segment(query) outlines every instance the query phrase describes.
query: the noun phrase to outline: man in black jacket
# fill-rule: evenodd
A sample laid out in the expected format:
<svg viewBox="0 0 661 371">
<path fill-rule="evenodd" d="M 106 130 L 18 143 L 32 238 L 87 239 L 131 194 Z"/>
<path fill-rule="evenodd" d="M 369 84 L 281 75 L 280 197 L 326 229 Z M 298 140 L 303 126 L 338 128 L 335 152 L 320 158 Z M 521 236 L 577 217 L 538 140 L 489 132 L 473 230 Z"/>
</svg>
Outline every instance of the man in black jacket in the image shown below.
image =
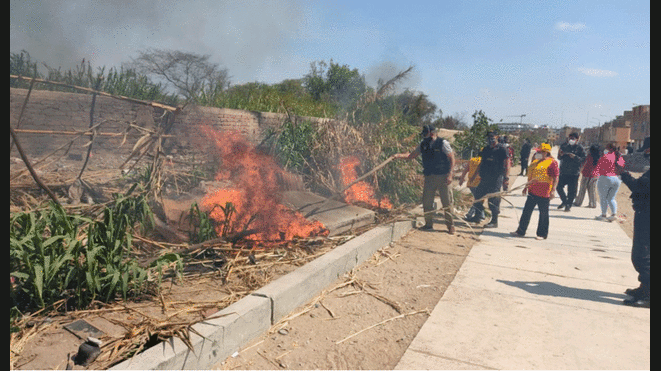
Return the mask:
<svg viewBox="0 0 661 371">
<path fill-rule="evenodd" d="M 487 141 L 488 145 L 484 147 L 480 153 L 481 161 L 476 171 L 473 175 L 470 181 L 471 183 L 479 173 L 480 179 L 480 183 L 476 188 L 474 194 L 476 201 L 489 194 L 501 192 L 501 189 L 507 189 L 509 184 L 509 161 L 506 149 L 498 144 L 498 134 L 490 131 L 487 135 Z M 492 214 L 490 222 L 483 227 L 487 228 L 498 228 L 498 216 L 500 212 L 500 205 L 501 195 L 488 197 L 488 206 Z M 476 210 L 476 216 L 482 213 L 484 209 L 483 201 L 478 201 L 473 204 Z M 467 220 L 473 222 L 479 222 L 479 218 L 475 217 Z"/>
<path fill-rule="evenodd" d="M 525 141 L 522 146 L 520 151 L 521 167 L 521 171 L 519 175 L 522 176 L 527 174 L 528 161 L 529 159 L 532 146 L 529 139 L 526 138 Z"/>
<path fill-rule="evenodd" d="M 628 289 L 624 292 L 631 297 L 623 301 L 625 305 L 640 307 L 650 307 L 650 196 L 650 169 L 637 179 L 633 178 L 629 173 L 616 165 L 616 170 L 621 176 L 622 182 L 628 186 L 631 192 L 632 205 L 635 213 L 634 218 L 634 232 L 631 258 L 634 268 L 639 274 L 638 279 L 640 283 L 640 287 L 633 289 Z M 648 159 L 649 157 L 649 141 L 648 139 L 642 149 Z"/>
<path fill-rule="evenodd" d="M 435 127 L 430 125 L 425 125 L 421 133 L 423 138 L 419 146 L 409 153 L 394 154 L 394 158 L 405 159 L 411 160 L 419 156 L 422 157 L 424 180 L 423 197 L 422 201 L 425 221 L 425 225 L 419 229 L 423 230 L 433 230 L 434 199 L 438 191 L 443 208 L 446 224 L 449 234 L 454 234 L 455 230 L 452 212 L 453 203 L 452 190 L 452 178 L 455 159 L 450 143 L 446 140 L 437 136 Z"/>
<path fill-rule="evenodd" d="M 562 203 L 558 207 L 558 209 L 565 208 L 565 211 L 570 211 L 577 193 L 578 182 L 582 165 L 586 157 L 583 147 L 578 144 L 579 134 L 573 131 L 569 136 L 567 141 L 561 145 L 558 154 L 558 160 L 560 160 L 560 174 L 557 187 L 557 191 Z M 567 194 L 563 189 L 567 185 Z"/>
</svg>

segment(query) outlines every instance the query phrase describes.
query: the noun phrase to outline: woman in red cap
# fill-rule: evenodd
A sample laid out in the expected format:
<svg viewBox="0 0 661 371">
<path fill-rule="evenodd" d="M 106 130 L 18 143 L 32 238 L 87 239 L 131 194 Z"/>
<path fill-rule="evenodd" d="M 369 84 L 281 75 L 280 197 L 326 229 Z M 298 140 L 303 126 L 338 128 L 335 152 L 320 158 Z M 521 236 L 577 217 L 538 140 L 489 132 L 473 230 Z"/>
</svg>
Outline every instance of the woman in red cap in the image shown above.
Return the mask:
<svg viewBox="0 0 661 371">
<path fill-rule="evenodd" d="M 559 166 L 557 160 L 551 156 L 551 144 L 543 143 L 537 149 L 532 161 L 527 170 L 528 178 L 528 182 L 523 190 L 523 194 L 528 195 L 517 230 L 509 234 L 520 237 L 525 235 L 533 211 L 536 205 L 540 213 L 536 235 L 538 239 L 546 239 L 548 235 L 549 223 L 549 204 L 554 195 L 558 183 L 559 173 Z"/>
</svg>

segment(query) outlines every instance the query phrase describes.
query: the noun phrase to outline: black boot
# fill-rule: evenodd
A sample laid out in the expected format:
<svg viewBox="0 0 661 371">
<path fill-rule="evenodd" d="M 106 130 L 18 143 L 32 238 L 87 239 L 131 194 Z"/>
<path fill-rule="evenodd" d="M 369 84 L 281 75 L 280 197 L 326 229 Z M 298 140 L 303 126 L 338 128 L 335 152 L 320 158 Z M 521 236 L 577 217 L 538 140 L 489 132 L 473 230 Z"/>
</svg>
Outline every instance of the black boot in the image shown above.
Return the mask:
<svg viewBox="0 0 661 371">
<path fill-rule="evenodd" d="M 488 228 L 497 228 L 498 226 L 498 224 L 497 219 L 495 219 L 492 217 L 491 221 L 483 227 Z"/>
</svg>

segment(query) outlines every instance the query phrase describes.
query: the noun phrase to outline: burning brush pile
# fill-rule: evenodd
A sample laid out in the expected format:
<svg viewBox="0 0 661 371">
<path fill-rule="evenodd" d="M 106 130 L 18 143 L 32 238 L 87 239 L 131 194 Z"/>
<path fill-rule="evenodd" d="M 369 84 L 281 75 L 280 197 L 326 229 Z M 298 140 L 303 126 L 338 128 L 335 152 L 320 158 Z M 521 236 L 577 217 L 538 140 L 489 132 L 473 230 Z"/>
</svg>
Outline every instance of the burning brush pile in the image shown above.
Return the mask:
<svg viewBox="0 0 661 371">
<path fill-rule="evenodd" d="M 207 127 L 203 130 L 213 140 L 222 164 L 215 180 L 228 186 L 211 192 L 204 197 L 201 204 L 215 223 L 218 236 L 235 236 L 240 235 L 250 240 L 266 243 L 273 243 L 289 241 L 293 239 L 327 235 L 328 231 L 319 221 L 309 221 L 301 214 L 282 205 L 282 193 L 287 187 L 287 179 L 292 177 L 280 167 L 271 156 L 259 152 L 241 134 L 234 132 L 219 133 Z"/>
</svg>

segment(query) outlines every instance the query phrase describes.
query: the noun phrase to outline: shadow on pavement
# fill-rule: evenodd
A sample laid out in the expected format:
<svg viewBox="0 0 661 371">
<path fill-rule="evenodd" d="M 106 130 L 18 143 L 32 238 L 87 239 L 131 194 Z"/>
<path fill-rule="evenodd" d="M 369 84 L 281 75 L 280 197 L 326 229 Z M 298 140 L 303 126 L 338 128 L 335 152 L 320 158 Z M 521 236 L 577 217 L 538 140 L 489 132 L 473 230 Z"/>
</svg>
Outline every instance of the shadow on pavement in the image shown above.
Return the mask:
<svg viewBox="0 0 661 371">
<path fill-rule="evenodd" d="M 519 288 L 526 291 L 531 294 L 548 296 L 563 297 L 621 305 L 623 300 L 627 297 L 625 294 L 619 294 L 589 289 L 582 289 L 563 286 L 555 283 L 542 281 L 538 282 L 496 280 L 507 285 Z"/>
</svg>

